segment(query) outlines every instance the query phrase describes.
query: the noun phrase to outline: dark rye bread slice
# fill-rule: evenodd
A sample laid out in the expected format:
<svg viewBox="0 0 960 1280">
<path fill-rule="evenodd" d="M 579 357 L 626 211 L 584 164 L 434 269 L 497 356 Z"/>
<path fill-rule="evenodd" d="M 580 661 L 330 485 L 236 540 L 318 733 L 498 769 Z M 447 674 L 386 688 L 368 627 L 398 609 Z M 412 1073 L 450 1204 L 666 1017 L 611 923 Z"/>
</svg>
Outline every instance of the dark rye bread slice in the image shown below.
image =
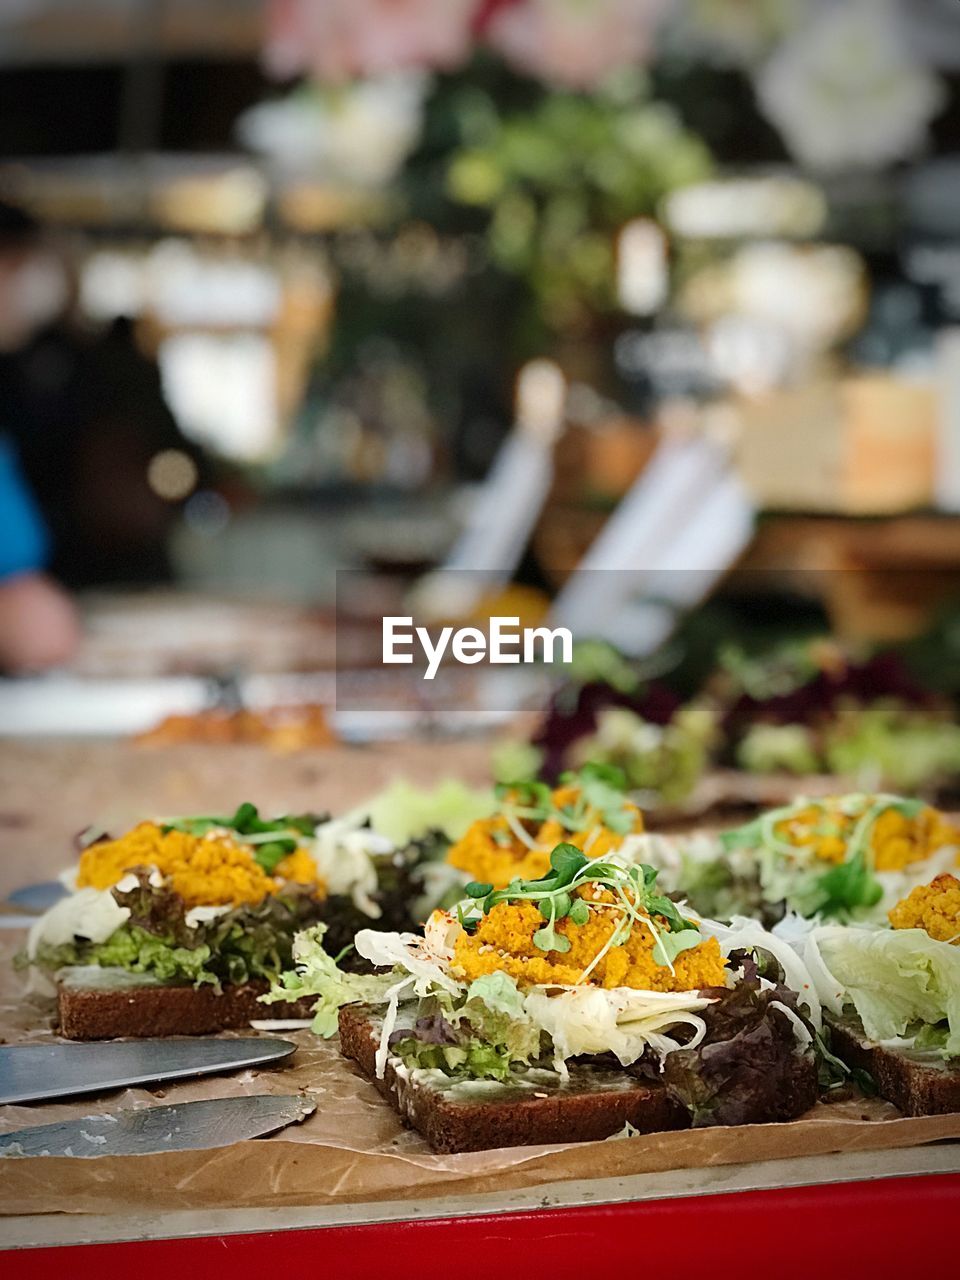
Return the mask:
<svg viewBox="0 0 960 1280">
<path fill-rule="evenodd" d="M 858 1019 L 827 1014 L 826 1019 L 830 1027 L 832 1051 L 848 1065 L 869 1072 L 876 1084 L 879 1094 L 908 1116 L 934 1115 L 960 1111 L 960 1060 L 944 1061 L 922 1060 L 902 1052 L 882 1047 L 868 1040 Z"/>
<path fill-rule="evenodd" d="M 555 1072 L 531 1070 L 518 1075 L 517 1084 L 503 1084 L 493 1081 L 444 1084 L 438 1072 L 436 1081 L 415 1083 L 399 1061 L 388 1058 L 383 1079 L 377 1079 L 375 1058 L 379 1042 L 379 1016 L 369 1006 L 351 1005 L 339 1010 L 340 1052 L 352 1059 L 398 1111 L 404 1122 L 421 1133 L 435 1152 L 458 1153 L 503 1147 L 605 1139 L 630 1124 L 640 1133 L 686 1128 L 690 1123 L 686 1111 L 670 1099 L 661 1085 L 634 1078 L 621 1071 L 589 1066 L 571 1066 L 569 1083 L 563 1086 Z"/>
<path fill-rule="evenodd" d="M 87 988 L 65 984 L 57 986 L 59 1034 L 71 1040 L 94 1040 L 127 1037 L 137 1038 L 182 1035 L 196 1035 L 246 1028 L 253 1019 L 302 1019 L 311 1017 L 316 998 L 311 997 L 288 1003 L 265 1005 L 257 1000 L 270 986 L 265 981 L 227 986 L 219 993 L 208 984 L 201 987 L 159 985 L 111 989 L 101 987 Z"/>
</svg>

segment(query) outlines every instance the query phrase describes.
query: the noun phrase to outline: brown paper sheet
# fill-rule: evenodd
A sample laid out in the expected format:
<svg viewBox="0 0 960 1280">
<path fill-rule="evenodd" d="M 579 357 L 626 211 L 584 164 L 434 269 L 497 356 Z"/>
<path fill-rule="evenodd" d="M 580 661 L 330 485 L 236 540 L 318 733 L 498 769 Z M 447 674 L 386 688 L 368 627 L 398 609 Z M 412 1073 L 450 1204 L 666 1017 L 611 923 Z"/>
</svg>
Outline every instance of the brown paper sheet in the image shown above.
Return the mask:
<svg viewBox="0 0 960 1280">
<path fill-rule="evenodd" d="M 0 1157 L 0 1213 L 145 1213 L 164 1209 L 251 1208 L 392 1200 L 522 1189 L 548 1182 L 608 1177 L 840 1152 L 878 1150 L 960 1138 L 960 1115 L 906 1119 L 888 1104 L 876 1100 L 820 1105 L 793 1123 L 667 1133 L 605 1142 L 507 1149 L 453 1156 L 434 1155 L 419 1136 L 405 1129 L 374 1088 L 339 1056 L 336 1046 L 302 1031 L 287 1034 L 299 1044 L 290 1066 L 178 1084 L 155 1090 L 131 1089 L 84 1101 L 0 1107 L 0 1132 L 125 1108 L 265 1092 L 306 1092 L 317 1102 L 316 1112 L 303 1123 L 275 1136 L 205 1151 L 93 1159 Z M 23 1000 L 8 968 L 12 938 L 0 945 L 0 1038 L 7 1043 L 35 1043 L 51 1036 L 42 1006 Z M 770 1183 L 776 1185 L 776 1165 L 770 1164 Z"/>
</svg>

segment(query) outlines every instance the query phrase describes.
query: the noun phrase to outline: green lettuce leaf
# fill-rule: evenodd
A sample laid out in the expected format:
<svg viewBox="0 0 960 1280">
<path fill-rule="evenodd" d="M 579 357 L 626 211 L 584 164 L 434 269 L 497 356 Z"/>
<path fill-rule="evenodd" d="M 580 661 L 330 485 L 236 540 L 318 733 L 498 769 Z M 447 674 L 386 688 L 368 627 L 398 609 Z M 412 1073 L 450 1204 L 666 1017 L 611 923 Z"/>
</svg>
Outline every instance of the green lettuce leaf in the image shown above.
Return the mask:
<svg viewBox="0 0 960 1280">
<path fill-rule="evenodd" d="M 856 912 L 860 908 L 872 908 L 883 898 L 883 888 L 868 866 L 865 852 L 861 849 L 849 858 L 818 877 L 815 883 L 822 900 L 817 903 L 817 908 L 822 915 L 843 918 Z"/>
<path fill-rule="evenodd" d="M 75 942 L 53 947 L 41 946 L 33 963 L 51 974 L 63 968 L 85 965 L 122 968 L 134 973 L 148 974 L 161 982 L 220 985 L 218 976 L 209 966 L 211 949 L 203 944 L 190 948 L 177 945 L 147 932 L 138 926 L 127 923 L 116 930 L 102 943 Z"/>
<path fill-rule="evenodd" d="M 698 929 L 692 928 L 671 932 L 660 930 L 658 937 L 653 949 L 653 958 L 656 964 L 663 966 L 670 966 L 681 953 L 698 945 L 703 939 Z"/>
<path fill-rule="evenodd" d="M 501 971 L 474 980 L 468 989 L 463 1007 L 457 1011 L 456 1016 L 467 1022 L 479 1039 L 500 1053 L 506 1053 L 508 1061 L 528 1062 L 539 1054 L 541 1034 L 540 1030 L 527 1015 L 523 998 L 513 978 Z"/>
<path fill-rule="evenodd" d="M 432 789 L 417 788 L 404 781 L 395 782 L 376 795 L 365 807 L 372 828 L 401 846 L 425 836 L 431 831 L 441 831 L 448 840 L 458 840 L 476 819 L 487 817 L 495 808 L 493 792 L 472 789 L 453 779 L 446 779 Z"/>
<path fill-rule="evenodd" d="M 872 707 L 853 706 L 841 708 L 835 723 L 827 727 L 825 738 L 826 765 L 829 771 L 855 777 L 861 773 L 882 778 L 884 784 L 897 790 L 909 792 L 954 778 L 960 769 L 960 726 L 938 716 L 894 702 L 886 702 Z"/>
<path fill-rule="evenodd" d="M 505 1047 L 492 1045 L 470 1038 L 451 1044 L 440 1045 L 423 1041 L 412 1034 L 391 1042 L 391 1052 L 400 1058 L 408 1068 L 437 1069 L 454 1078 L 509 1080 L 511 1073 L 511 1055 Z"/>
<path fill-rule="evenodd" d="M 293 939 L 298 930 L 314 922 L 325 907 L 306 891 L 292 888 L 283 894 L 270 896 L 257 905 L 236 908 L 193 926 L 187 925 L 185 904 L 178 895 L 163 887 L 151 886 L 145 873 L 130 891 L 112 891 L 117 903 L 130 911 L 130 918 L 103 942 L 97 944 L 81 938 L 53 947 L 41 945 L 31 963 L 51 974 L 64 967 L 95 965 L 124 968 L 131 972 L 147 974 L 161 982 L 201 984 L 239 984 L 255 979 L 273 980 L 293 964 Z"/>
<path fill-rule="evenodd" d="M 489 1012 L 502 1014 L 512 1018 L 524 1018 L 524 1003 L 515 980 L 507 973 L 500 971 L 476 978 L 470 985 L 467 991 L 467 1003 L 482 1002 Z"/>
<path fill-rule="evenodd" d="M 417 1016 L 412 1029 L 394 1032 L 390 1040 L 390 1050 L 401 1058 L 408 1067 L 437 1069 L 458 1079 L 508 1079 L 513 1063 L 528 1063 L 540 1054 L 541 1032 L 526 1013 L 524 1000 L 513 979 L 501 971 L 475 979 L 462 998 L 441 990 L 419 1002 Z"/>
<path fill-rule="evenodd" d="M 750 727 L 736 749 L 737 762 L 743 768 L 752 773 L 775 773 L 783 771 L 801 776 L 818 772 L 820 761 L 816 751 L 814 735 L 809 726 L 798 724 L 774 724 L 760 723 Z"/>
<path fill-rule="evenodd" d="M 823 960 L 861 1019 L 868 1039 L 879 1041 L 904 1036 L 915 1022 L 935 1026 L 945 1020 L 950 1030 L 942 1048 L 945 1057 L 960 1055 L 960 948 L 932 939 L 925 931 L 917 929 L 874 931 L 836 928 L 824 931 L 818 943 Z"/>
</svg>

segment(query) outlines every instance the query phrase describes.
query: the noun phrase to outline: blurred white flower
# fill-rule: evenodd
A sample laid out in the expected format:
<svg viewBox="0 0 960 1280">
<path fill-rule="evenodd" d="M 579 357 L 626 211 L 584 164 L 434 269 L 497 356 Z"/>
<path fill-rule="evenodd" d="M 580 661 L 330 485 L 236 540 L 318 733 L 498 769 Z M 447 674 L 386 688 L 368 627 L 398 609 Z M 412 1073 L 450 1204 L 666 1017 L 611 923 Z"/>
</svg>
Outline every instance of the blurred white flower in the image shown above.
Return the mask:
<svg viewBox="0 0 960 1280">
<path fill-rule="evenodd" d="M 335 183 L 377 188 L 391 181 L 420 136 L 428 77 L 419 72 L 399 72 L 341 88 L 310 87 L 296 90 L 283 99 L 262 103 L 246 111 L 237 121 L 237 135 L 244 145 L 268 158 L 283 173 L 320 178 Z"/>
<path fill-rule="evenodd" d="M 268 0 L 265 60 L 269 72 L 284 78 L 308 72 L 323 80 L 342 81 L 355 77 L 375 76 L 408 67 L 453 68 L 465 59 L 472 44 L 472 24 L 480 0 Z"/>
<path fill-rule="evenodd" d="M 557 86 L 575 89 L 591 89 L 613 71 L 646 63 L 652 51 L 654 31 L 672 0 L 525 0 L 496 9 L 485 30 L 485 40 L 518 68 Z"/>
<path fill-rule="evenodd" d="M 849 0 L 821 8 L 804 28 L 786 42 L 759 73 L 757 91 L 762 108 L 780 130 L 791 152 L 804 164 L 826 170 L 851 166 L 878 167 L 906 157 L 922 147 L 928 123 L 943 101 L 943 88 L 935 76 L 911 56 L 891 0 Z"/>
<path fill-rule="evenodd" d="M 866 271 L 861 257 L 847 246 L 827 244 L 795 245 L 775 240 L 743 245 L 729 260 L 704 267 L 688 280 L 679 298 L 684 313 L 699 324 L 711 324 L 732 316 L 745 317 L 789 336 L 793 346 L 805 350 L 824 350 L 850 336 L 862 322 L 866 300 Z"/>
</svg>

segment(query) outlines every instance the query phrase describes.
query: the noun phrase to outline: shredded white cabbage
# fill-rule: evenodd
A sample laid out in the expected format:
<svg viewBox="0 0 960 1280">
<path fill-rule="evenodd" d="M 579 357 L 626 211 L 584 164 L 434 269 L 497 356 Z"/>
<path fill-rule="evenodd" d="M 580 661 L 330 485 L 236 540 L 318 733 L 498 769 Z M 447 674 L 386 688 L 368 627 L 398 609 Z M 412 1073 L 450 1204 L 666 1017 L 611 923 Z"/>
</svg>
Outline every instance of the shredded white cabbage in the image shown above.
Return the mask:
<svg viewBox="0 0 960 1280">
<path fill-rule="evenodd" d="M 308 847 L 329 894 L 350 896 L 356 907 L 371 919 L 380 918 L 381 910 L 373 898 L 379 884 L 373 856 L 393 853 L 396 847 L 392 841 L 363 824 L 365 817 L 362 812 L 356 811 L 343 817 L 319 824 Z"/>
<path fill-rule="evenodd" d="M 811 976 L 823 1006 L 835 1014 L 841 1014 L 845 999 L 844 985 L 833 975 L 822 956 L 820 949 L 823 941 L 832 936 L 843 936 L 850 927 L 837 925 L 823 926 L 815 924 L 802 943 L 802 956 L 807 969 Z"/>
<path fill-rule="evenodd" d="M 386 1064 L 389 1054 L 389 1041 L 396 1024 L 401 998 L 407 994 L 413 994 L 414 983 L 413 979 L 404 979 L 389 989 L 387 993 L 387 1007 L 383 1017 L 381 1035 L 375 1059 L 375 1067 L 377 1078 L 383 1078 Z"/>
<path fill-rule="evenodd" d="M 616 850 L 616 859 L 631 865 L 643 864 L 653 866 L 661 874 L 657 884 L 671 893 L 678 888 L 681 874 L 688 864 L 706 864 L 716 861 L 721 854 L 716 837 L 703 833 L 694 833 L 678 837 L 649 832 L 627 835 Z"/>
<path fill-rule="evenodd" d="M 368 929 L 358 932 L 355 938 L 355 946 L 358 954 L 378 967 L 404 969 L 415 982 L 416 994 L 424 994 L 432 987 L 438 987 L 452 994 L 458 994 L 463 986 L 449 974 L 449 967 L 453 950 L 439 946 L 436 938 L 407 933 L 387 933 Z"/>
<path fill-rule="evenodd" d="M 766 951 L 774 957 L 782 967 L 785 978 L 785 985 L 797 993 L 799 1002 L 805 1009 L 816 1031 L 822 1027 L 821 999 L 816 985 L 807 966 L 794 947 L 766 929 L 755 920 L 741 916 L 734 916 L 729 925 L 705 918 L 699 920 L 700 930 L 707 936 L 715 936 L 725 957 L 739 949 L 753 950 L 758 948 Z"/>
<path fill-rule="evenodd" d="M 213 920 L 232 910 L 232 906 L 228 904 L 219 906 L 196 906 L 187 911 L 184 918 L 188 928 L 196 928 Z"/>
<path fill-rule="evenodd" d="M 657 993 L 624 988 L 605 989 L 586 987 L 555 988 L 533 987 L 524 994 L 524 1010 L 553 1040 L 556 1070 L 566 1074 L 565 1060 L 583 1054 L 613 1052 L 624 1066 L 635 1062 L 651 1043 L 662 1056 L 682 1046 L 660 1032 L 663 1027 L 685 1023 L 693 1026 L 696 1032 L 690 1044 L 700 1043 L 706 1030 L 703 1020 L 695 1016 L 695 1012 L 712 1002 L 697 992 Z"/>
<path fill-rule="evenodd" d="M 443 860 L 426 862 L 415 868 L 414 875 L 420 885 L 422 891 L 414 900 L 412 904 L 413 918 L 418 921 L 428 918 L 438 903 L 444 900 L 451 891 L 456 889 L 459 893 L 472 877 Z"/>
<path fill-rule="evenodd" d="M 799 1048 L 804 1049 L 812 1043 L 813 1037 L 803 1020 L 794 1010 L 784 1003 L 778 1000 L 773 1000 L 769 1003 L 771 1008 L 775 1008 L 787 1016 L 793 1026 L 795 1037 Z"/>
</svg>

